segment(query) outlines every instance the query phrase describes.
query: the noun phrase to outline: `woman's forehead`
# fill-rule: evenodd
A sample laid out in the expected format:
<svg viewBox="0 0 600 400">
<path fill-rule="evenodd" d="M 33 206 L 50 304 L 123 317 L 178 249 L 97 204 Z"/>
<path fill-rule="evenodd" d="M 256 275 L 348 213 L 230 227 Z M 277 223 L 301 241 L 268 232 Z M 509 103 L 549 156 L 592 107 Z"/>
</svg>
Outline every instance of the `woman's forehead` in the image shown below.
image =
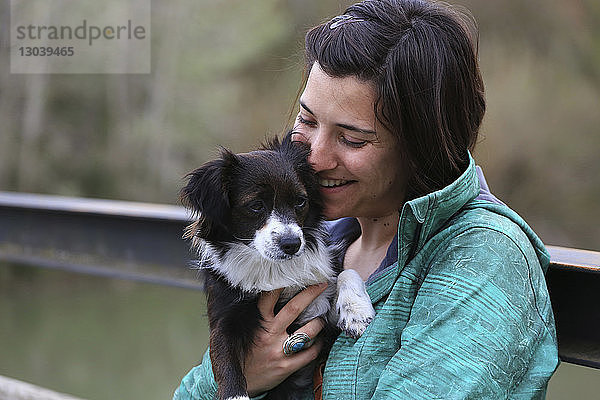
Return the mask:
<svg viewBox="0 0 600 400">
<path fill-rule="evenodd" d="M 356 76 L 338 77 L 333 77 L 325 73 L 316 62 L 311 69 L 305 89 L 300 98 L 301 106 L 318 117 L 319 110 L 326 112 L 332 112 L 351 115 L 360 119 L 371 121 L 374 119 L 375 91 L 372 84 L 359 80 Z"/>
</svg>

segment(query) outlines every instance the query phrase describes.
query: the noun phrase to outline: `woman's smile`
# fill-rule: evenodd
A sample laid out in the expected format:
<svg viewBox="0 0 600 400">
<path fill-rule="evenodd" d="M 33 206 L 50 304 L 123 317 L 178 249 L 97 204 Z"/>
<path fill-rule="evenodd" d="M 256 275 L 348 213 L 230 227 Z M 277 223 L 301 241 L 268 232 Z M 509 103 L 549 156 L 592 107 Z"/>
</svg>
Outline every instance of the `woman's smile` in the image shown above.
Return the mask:
<svg viewBox="0 0 600 400">
<path fill-rule="evenodd" d="M 319 178 L 319 184 L 323 187 L 330 188 L 334 187 L 338 187 L 349 183 L 351 182 L 346 180 L 340 179 L 323 179 Z"/>
</svg>

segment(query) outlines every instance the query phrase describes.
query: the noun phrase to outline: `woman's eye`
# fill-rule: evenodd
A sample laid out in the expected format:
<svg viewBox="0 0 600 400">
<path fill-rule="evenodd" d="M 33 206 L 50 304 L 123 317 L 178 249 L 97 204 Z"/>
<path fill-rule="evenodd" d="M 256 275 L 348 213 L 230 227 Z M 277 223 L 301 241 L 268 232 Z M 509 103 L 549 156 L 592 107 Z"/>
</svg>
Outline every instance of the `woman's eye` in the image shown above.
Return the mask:
<svg viewBox="0 0 600 400">
<path fill-rule="evenodd" d="M 304 118 L 299 114 L 297 118 L 298 122 L 299 122 L 302 124 L 310 126 L 316 126 L 316 122 L 315 121 L 311 121 Z"/>
<path fill-rule="evenodd" d="M 354 148 L 358 148 L 362 147 L 368 143 L 367 141 L 363 140 L 358 140 L 346 137 L 342 135 L 340 138 L 341 142 L 349 146 Z"/>
<path fill-rule="evenodd" d="M 264 202 L 260 200 L 256 200 L 248 204 L 247 207 L 249 209 L 253 212 L 257 213 L 262 212 L 265 208 Z"/>
</svg>

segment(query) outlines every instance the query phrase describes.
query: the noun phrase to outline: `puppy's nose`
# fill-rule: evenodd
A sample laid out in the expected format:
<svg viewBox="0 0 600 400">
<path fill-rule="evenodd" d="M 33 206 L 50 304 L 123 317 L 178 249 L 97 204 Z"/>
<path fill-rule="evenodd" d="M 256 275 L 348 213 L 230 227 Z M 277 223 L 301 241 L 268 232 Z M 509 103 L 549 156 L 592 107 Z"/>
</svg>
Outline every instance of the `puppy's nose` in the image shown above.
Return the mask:
<svg viewBox="0 0 600 400">
<path fill-rule="evenodd" d="M 294 235 L 287 235 L 279 238 L 279 246 L 282 251 L 288 255 L 292 255 L 296 253 L 299 249 L 301 245 L 301 241 L 299 237 Z"/>
</svg>

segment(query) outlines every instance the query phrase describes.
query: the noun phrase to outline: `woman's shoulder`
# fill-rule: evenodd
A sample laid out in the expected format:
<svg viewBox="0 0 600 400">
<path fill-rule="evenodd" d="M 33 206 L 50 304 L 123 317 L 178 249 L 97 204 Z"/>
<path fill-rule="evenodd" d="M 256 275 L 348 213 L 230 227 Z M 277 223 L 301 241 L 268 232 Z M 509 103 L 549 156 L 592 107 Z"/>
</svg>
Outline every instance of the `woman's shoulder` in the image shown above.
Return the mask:
<svg viewBox="0 0 600 400">
<path fill-rule="evenodd" d="M 465 240 L 465 234 L 472 238 L 483 237 L 489 237 L 491 238 L 503 236 L 510 238 L 519 247 L 534 245 L 534 247 L 543 245 L 541 241 L 537 235 L 523 218 L 513 210 L 503 203 L 496 203 L 485 200 L 475 199 L 467 204 L 449 220 L 445 227 L 441 231 L 446 231 L 445 236 L 450 240 Z"/>
<path fill-rule="evenodd" d="M 464 207 L 448 221 L 447 228 L 448 232 L 453 232 L 452 236 L 460 235 L 460 232 L 469 231 L 475 231 L 482 235 L 490 235 L 494 236 L 498 234 L 512 236 L 517 232 L 522 231 L 522 227 L 525 222 L 520 219 L 514 218 L 517 216 L 511 209 L 504 205 L 478 200 L 469 203 Z"/>
<path fill-rule="evenodd" d="M 489 263 L 493 261 L 503 263 L 521 260 L 520 264 L 530 267 L 541 268 L 545 272 L 549 260 L 549 256 L 541 240 L 523 219 L 506 205 L 479 200 L 475 200 L 469 203 L 459 212 L 449 220 L 445 227 L 430 240 L 429 263 L 433 263 L 436 259 L 449 257 L 454 260 L 459 260 L 463 263 L 470 259 L 477 263 Z"/>
<path fill-rule="evenodd" d="M 431 293 L 434 302 L 439 302 L 443 298 L 451 300 L 457 298 L 472 298 L 474 302 L 499 302 L 517 307 L 516 314 L 539 317 L 541 326 L 549 326 L 553 324 L 550 302 L 545 283 L 545 274 L 549 257 L 542 243 L 533 232 L 527 232 L 519 222 L 512 218 L 509 211 L 495 212 L 493 208 L 474 207 L 457 214 L 448 234 L 436 243 L 424 259 L 419 260 L 421 265 L 420 271 L 421 293 Z"/>
</svg>

